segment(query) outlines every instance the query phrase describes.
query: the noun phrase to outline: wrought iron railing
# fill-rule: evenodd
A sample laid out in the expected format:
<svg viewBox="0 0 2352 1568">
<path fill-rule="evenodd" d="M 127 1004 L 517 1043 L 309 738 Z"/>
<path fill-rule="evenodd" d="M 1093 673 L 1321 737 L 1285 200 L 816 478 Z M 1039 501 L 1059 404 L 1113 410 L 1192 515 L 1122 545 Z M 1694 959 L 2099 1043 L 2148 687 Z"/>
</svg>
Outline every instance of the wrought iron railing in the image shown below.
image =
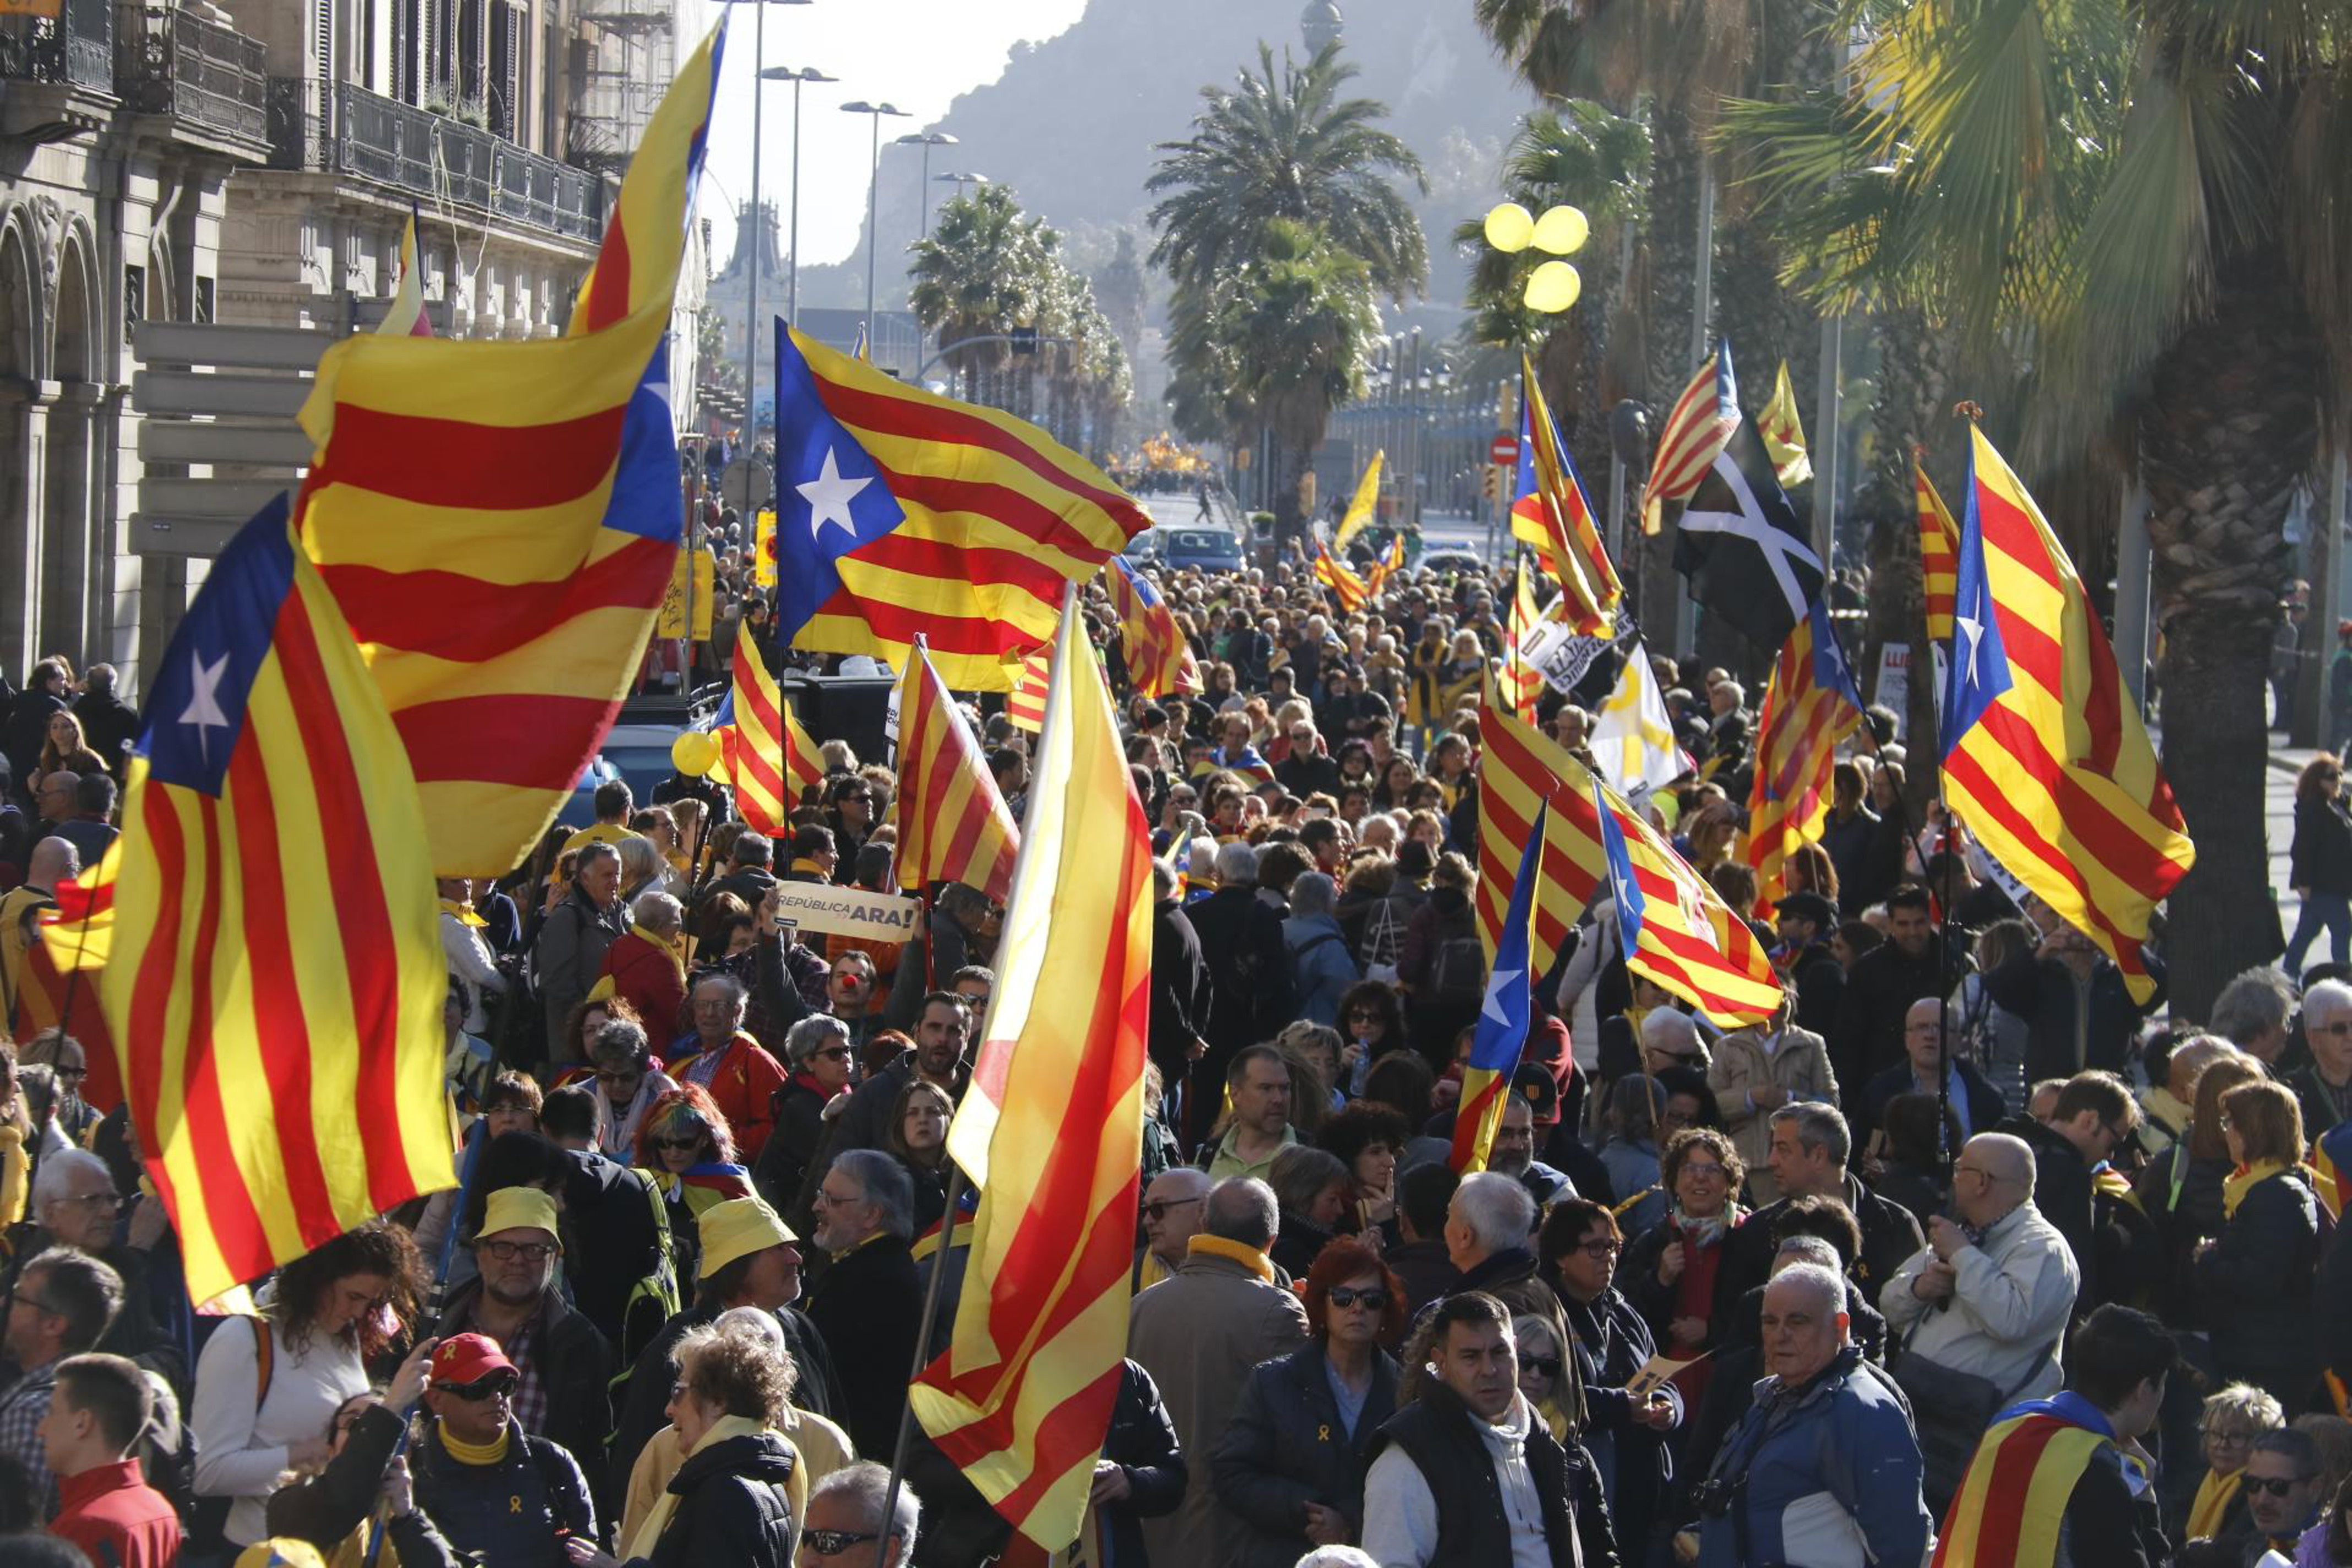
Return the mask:
<svg viewBox="0 0 2352 1568">
<path fill-rule="evenodd" d="M 26 16 L 0 16 L 0 78 L 70 85 L 112 93 L 115 82 L 115 0 L 63 0 L 58 16 L 52 18 Z"/>
<path fill-rule="evenodd" d="M 197 125 L 258 142 L 268 139 L 268 87 L 263 44 L 231 28 L 177 6 L 124 7 L 124 32 L 118 64 L 121 95 L 140 113 L 168 114 Z"/>
<path fill-rule="evenodd" d="M 602 236 L 604 218 L 604 187 L 597 176 L 531 152 L 479 128 L 352 86 L 308 78 L 269 78 L 268 113 L 272 167 L 333 172 L 358 176 L 556 233 L 593 240 Z"/>
</svg>

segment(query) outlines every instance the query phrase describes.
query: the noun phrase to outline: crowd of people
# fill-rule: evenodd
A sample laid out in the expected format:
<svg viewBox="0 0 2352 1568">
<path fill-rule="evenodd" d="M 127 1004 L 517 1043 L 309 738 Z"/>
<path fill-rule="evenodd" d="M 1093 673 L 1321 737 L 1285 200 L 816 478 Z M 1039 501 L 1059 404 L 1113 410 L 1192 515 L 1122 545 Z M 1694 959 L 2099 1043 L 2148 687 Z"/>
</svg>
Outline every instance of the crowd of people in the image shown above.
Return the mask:
<svg viewBox="0 0 2352 1568">
<path fill-rule="evenodd" d="M 1913 807 L 1890 713 L 1836 767 L 1829 822 L 1768 912 L 1743 853 L 1754 705 L 1733 673 L 1654 661 L 1688 766 L 1643 805 L 1772 953 L 1784 990 L 1769 1022 L 1726 1031 L 1630 965 L 1605 897 L 1531 986 L 1531 1022 L 1484 1170 L 1456 1173 L 1454 1127 L 1488 977 L 1475 925 L 1480 686 L 1504 639 L 1496 580 L 1407 571 L 1352 612 L 1292 562 L 1222 575 L 1160 574 L 1205 689 L 1156 700 L 1130 690 L 1108 603 L 1087 605 L 1155 844 L 1149 1059 L 1128 1353 L 1089 1500 L 1096 1562 L 1198 1565 L 1803 1563 L 2010 1563 L 2352 1565 L 2352 1250 L 2336 1244 L 2326 1138 L 2352 1115 L 2352 970 L 2250 971 L 2200 1019 L 2152 1022 L 2106 957 L 1986 862 L 1960 823 Z M 125 1109 L 89 1100 L 81 1044 L 11 1023 L 0 1174 L 9 1258 L 0 1428 L 0 1558 L 136 1565 L 295 1563 L 443 1564 L 984 1564 L 1006 1550 L 1008 1527 L 907 1414 L 911 1371 L 946 1343 L 963 1266 L 944 1142 L 992 995 L 1003 910 L 960 883 L 932 889 L 911 942 L 799 933 L 778 921 L 778 887 L 804 880 L 895 891 L 895 773 L 824 735 L 825 771 L 776 840 L 745 831 L 719 785 L 681 773 L 643 800 L 614 782 L 505 879 L 441 883 L 449 1095 L 464 1131 L 462 1188 L 425 1196 L 286 1265 L 232 1312 L 196 1311 Z M 131 715 L 104 672 L 47 659 L 6 710 L 13 798 L 0 818 L 9 983 L 56 885 L 104 850 Z M 2001 1504 L 1997 1444 L 2018 1420 L 2063 1425 L 2085 1459 L 2033 1494 L 2044 1526 L 2000 1552 L 1975 1544 Z M 1019 813 L 1031 740 L 990 699 L 969 714 L 1001 792 Z M 1536 716 L 1559 744 L 1590 759 L 1595 715 L 1571 693 L 1548 691 Z M 2333 761 L 2309 775 L 2317 811 L 2343 816 Z M 940 1269 L 950 1304 L 925 1322 L 926 1286 Z"/>
</svg>

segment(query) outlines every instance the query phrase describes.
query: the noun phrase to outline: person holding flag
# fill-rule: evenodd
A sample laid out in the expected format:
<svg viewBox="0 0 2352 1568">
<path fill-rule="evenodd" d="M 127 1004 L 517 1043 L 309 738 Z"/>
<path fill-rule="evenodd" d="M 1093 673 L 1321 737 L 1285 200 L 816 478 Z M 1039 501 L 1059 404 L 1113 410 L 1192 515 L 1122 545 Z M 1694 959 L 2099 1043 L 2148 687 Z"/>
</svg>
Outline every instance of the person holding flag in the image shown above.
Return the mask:
<svg viewBox="0 0 2352 1568">
<path fill-rule="evenodd" d="M 1485 1171 L 1513 1075 L 1526 1044 L 1532 1006 L 1529 969 L 1529 920 L 1536 889 L 1545 808 L 1538 805 L 1535 821 L 1525 837 L 1508 906 L 1496 939 L 1470 1054 L 1464 1068 L 1449 1162 L 1457 1173 L 1465 1175 Z"/>
</svg>

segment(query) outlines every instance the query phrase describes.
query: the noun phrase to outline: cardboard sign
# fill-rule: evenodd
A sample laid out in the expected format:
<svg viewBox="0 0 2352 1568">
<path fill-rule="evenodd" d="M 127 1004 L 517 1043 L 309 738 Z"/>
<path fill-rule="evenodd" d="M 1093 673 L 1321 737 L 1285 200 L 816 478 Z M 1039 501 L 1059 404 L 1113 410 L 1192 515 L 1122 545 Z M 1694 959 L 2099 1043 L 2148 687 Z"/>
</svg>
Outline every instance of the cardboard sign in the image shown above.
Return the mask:
<svg viewBox="0 0 2352 1568">
<path fill-rule="evenodd" d="M 902 942 L 916 935 L 922 906 L 915 899 L 814 883 L 786 881 L 778 884 L 776 909 L 780 925 L 805 931 L 819 931 Z"/>
<path fill-rule="evenodd" d="M 655 637 L 673 639 L 690 637 L 707 642 L 712 635 L 715 596 L 715 562 L 706 550 L 681 548 L 657 613 Z"/>
<path fill-rule="evenodd" d="M 1662 1354 L 1654 1354 L 1640 1368 L 1627 1384 L 1625 1391 L 1630 1400 L 1645 1400 L 1650 1394 L 1663 1387 L 1685 1369 L 1706 1358 L 1707 1352 L 1698 1356 L 1682 1361 L 1670 1360 Z"/>
</svg>

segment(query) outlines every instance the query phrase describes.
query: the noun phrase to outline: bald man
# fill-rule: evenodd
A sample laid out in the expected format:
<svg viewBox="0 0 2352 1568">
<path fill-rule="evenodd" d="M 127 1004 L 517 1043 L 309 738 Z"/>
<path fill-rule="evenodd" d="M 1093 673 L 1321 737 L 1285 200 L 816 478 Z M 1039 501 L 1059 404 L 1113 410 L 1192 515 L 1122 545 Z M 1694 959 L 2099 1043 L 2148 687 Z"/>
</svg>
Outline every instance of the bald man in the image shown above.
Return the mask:
<svg viewBox="0 0 2352 1568">
<path fill-rule="evenodd" d="M 2191 1119 L 2197 1081 L 2212 1063 L 2238 1054 L 2235 1047 L 2218 1036 L 2200 1033 L 2176 1045 L 2168 1060 L 2165 1080 L 2143 1089 L 2139 1097 L 2145 1114 L 2138 1136 L 2151 1161 L 2164 1157 L 2171 1144 L 2185 1135 Z"/>
<path fill-rule="evenodd" d="M 1213 1184 L 1206 1173 L 1193 1166 L 1172 1166 L 1153 1179 L 1143 1197 L 1142 1213 L 1146 1244 L 1138 1256 L 1133 1277 L 1134 1289 L 1141 1289 L 1173 1273 L 1184 1261 L 1191 1239 L 1202 1230 L 1204 1203 Z"/>
<path fill-rule="evenodd" d="M 2058 1349 L 2081 1282 L 2073 1248 L 2033 1204 L 2036 1157 L 2023 1139 L 1992 1131 L 1969 1140 L 1953 1167 L 1953 1205 L 1958 1220 L 1937 1215 L 1929 1223 L 1928 1242 L 1889 1279 L 1878 1300 L 1893 1335 L 1910 1333 L 1905 1353 L 1923 1356 L 1947 1369 L 1986 1379 L 1999 1392 L 2002 1404 L 2056 1394 L 2063 1383 Z M 1930 1464 L 1926 1484 L 1928 1505 L 1939 1517 L 1959 1480 L 1958 1469 Z M 1965 1431 L 1942 1434 L 1962 1467 L 1981 1434 L 1980 1423 Z M 1924 1447 L 1932 1456 L 1940 1450 L 1927 1431 L 1938 1418 L 1923 1405 L 1918 1411 Z"/>
</svg>

